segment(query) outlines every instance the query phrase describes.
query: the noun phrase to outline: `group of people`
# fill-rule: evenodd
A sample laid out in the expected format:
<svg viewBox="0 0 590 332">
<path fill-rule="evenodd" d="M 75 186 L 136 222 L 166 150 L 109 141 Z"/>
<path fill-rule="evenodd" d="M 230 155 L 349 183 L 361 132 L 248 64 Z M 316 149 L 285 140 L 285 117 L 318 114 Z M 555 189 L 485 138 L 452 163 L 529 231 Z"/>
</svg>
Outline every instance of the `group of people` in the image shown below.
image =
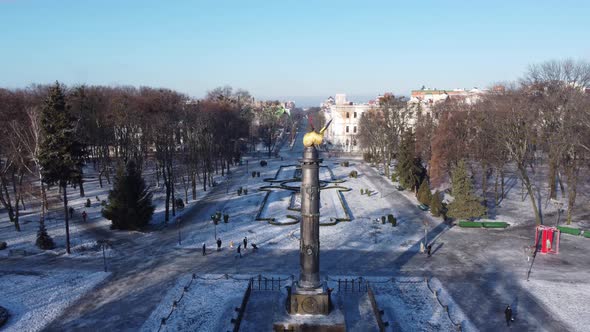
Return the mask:
<svg viewBox="0 0 590 332">
<path fill-rule="evenodd" d="M 69 207 L 69 212 L 70 218 L 74 218 L 73 217 L 75 211 L 73 207 Z M 86 211 L 83 211 L 81 215 L 84 222 L 86 222 L 87 218 L 87 215 Z"/>
<path fill-rule="evenodd" d="M 247 237 L 244 237 L 244 238 L 237 248 L 235 258 L 242 258 L 242 245 L 243 243 L 243 250 L 247 250 L 248 245 L 248 241 Z M 221 251 L 222 242 L 221 238 L 217 238 L 216 242 L 217 246 L 217 251 Z M 202 255 L 205 256 L 206 254 L 206 244 L 207 243 L 203 242 L 202 249 Z M 251 247 L 255 252 L 258 248 L 258 247 L 255 243 L 251 243 Z M 234 242 L 232 241 L 231 240 L 229 245 L 230 249 L 234 249 Z"/>
</svg>

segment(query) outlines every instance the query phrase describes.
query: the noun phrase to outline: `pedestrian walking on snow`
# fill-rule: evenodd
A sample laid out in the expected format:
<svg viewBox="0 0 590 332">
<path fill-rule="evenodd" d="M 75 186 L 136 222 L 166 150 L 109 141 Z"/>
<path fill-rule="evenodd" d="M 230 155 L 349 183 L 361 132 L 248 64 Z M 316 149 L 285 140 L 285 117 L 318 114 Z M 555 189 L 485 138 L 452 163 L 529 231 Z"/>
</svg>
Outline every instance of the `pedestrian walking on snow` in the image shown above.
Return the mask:
<svg viewBox="0 0 590 332">
<path fill-rule="evenodd" d="M 430 257 L 431 257 L 431 252 L 432 246 L 430 243 L 427 247 L 427 256 Z"/>
<path fill-rule="evenodd" d="M 507 325 L 508 326 L 510 326 L 510 322 L 513 321 L 514 321 L 513 316 L 512 307 L 511 309 L 510 305 L 507 305 L 506 309 L 505 310 L 505 317 Z"/>
<path fill-rule="evenodd" d="M 218 238 L 217 241 L 217 251 L 220 251 L 221 249 L 222 242 L 220 238 Z"/>
<path fill-rule="evenodd" d="M 86 222 L 87 216 L 87 215 L 86 211 L 83 211 L 82 214 L 83 221 Z"/>
<path fill-rule="evenodd" d="M 74 209 L 75 208 L 71 207 L 69 209 L 70 218 L 73 218 L 74 213 Z"/>
<path fill-rule="evenodd" d="M 245 250 L 247 248 L 247 244 L 248 242 L 247 237 L 244 237 L 243 241 L 244 247 Z"/>
<path fill-rule="evenodd" d="M 234 241 L 232 241 L 234 240 L 230 241 L 230 249 L 233 249 L 234 247 Z"/>
<path fill-rule="evenodd" d="M 237 252 L 236 259 L 239 255 L 239 258 L 242 258 L 241 251 L 241 243 L 237 248 Z"/>
<path fill-rule="evenodd" d="M 254 243 L 251 244 L 251 245 L 254 251 L 257 251 L 258 248 L 256 244 Z"/>
<path fill-rule="evenodd" d="M 205 241 L 202 246 L 202 255 L 205 256 L 206 254 L 206 246 Z"/>
</svg>

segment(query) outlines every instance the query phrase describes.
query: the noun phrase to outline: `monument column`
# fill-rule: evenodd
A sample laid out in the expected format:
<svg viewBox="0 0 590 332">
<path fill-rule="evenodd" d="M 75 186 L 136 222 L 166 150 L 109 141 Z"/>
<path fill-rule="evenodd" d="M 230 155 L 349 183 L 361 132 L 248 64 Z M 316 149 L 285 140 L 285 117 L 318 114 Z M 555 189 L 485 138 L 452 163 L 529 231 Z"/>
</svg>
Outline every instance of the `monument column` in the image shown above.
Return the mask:
<svg viewBox="0 0 590 332">
<path fill-rule="evenodd" d="M 320 249 L 319 236 L 319 221 L 320 197 L 319 174 L 319 164 L 323 161 L 318 156 L 318 152 L 314 146 L 310 146 L 305 148 L 301 162 L 302 175 L 301 194 L 301 214 L 302 218 L 300 226 L 300 276 L 298 284 L 299 288 L 308 289 L 316 289 L 321 287 L 319 272 L 319 253 Z"/>
<path fill-rule="evenodd" d="M 322 160 L 318 158 L 318 152 L 313 143 L 305 146 L 302 160 L 301 158 L 302 182 L 300 191 L 301 197 L 300 247 L 300 275 L 298 280 L 294 282 L 289 293 L 288 306 L 290 314 L 328 315 L 330 311 L 330 301 L 327 286 L 320 281 L 319 267 L 320 259 L 319 227 L 320 207 L 320 193 L 319 168 Z"/>
</svg>

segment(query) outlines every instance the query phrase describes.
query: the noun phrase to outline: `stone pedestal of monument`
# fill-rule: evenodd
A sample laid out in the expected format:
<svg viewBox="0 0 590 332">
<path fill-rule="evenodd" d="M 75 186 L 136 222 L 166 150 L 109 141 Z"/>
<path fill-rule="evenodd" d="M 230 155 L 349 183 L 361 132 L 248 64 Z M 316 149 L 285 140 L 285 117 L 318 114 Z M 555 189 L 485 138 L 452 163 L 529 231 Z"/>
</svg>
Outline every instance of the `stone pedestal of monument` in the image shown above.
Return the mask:
<svg viewBox="0 0 590 332">
<path fill-rule="evenodd" d="M 297 282 L 295 282 L 291 288 L 288 300 L 288 310 L 289 314 L 321 315 L 328 315 L 330 311 L 330 296 L 326 287 L 322 285 L 321 287 L 314 289 L 305 289 L 297 287 Z"/>
</svg>

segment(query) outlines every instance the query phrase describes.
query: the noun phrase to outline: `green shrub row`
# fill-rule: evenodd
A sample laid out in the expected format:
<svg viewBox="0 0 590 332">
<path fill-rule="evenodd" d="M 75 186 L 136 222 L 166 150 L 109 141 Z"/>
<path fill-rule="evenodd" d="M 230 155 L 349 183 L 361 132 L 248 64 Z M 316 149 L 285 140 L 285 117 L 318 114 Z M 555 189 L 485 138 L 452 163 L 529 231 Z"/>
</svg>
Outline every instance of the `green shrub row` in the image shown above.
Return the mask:
<svg viewBox="0 0 590 332">
<path fill-rule="evenodd" d="M 504 222 L 479 222 L 463 221 L 459 221 L 458 225 L 461 227 L 468 228 L 482 228 L 480 227 L 487 228 L 504 228 L 508 227 L 508 223 Z"/>
</svg>

